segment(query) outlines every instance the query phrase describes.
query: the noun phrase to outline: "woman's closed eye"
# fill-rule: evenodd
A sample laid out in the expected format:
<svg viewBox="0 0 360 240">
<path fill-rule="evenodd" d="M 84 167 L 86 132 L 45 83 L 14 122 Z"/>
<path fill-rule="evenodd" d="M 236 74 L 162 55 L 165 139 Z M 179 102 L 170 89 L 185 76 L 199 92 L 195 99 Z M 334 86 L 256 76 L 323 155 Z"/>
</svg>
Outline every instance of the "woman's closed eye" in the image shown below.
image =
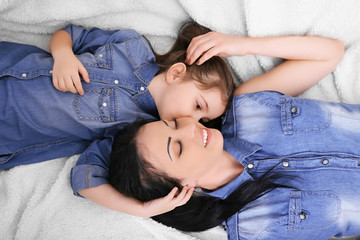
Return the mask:
<svg viewBox="0 0 360 240">
<path fill-rule="evenodd" d="M 176 152 L 178 157 L 180 157 L 182 153 L 183 149 L 183 146 L 181 141 L 177 141 L 176 143 L 177 147 L 177 151 Z"/>
<path fill-rule="evenodd" d="M 181 141 L 179 140 L 177 141 L 176 142 L 176 146 L 177 144 L 176 149 L 176 153 L 178 157 L 180 157 L 182 153 L 183 149 L 183 145 Z M 176 119 L 174 119 L 175 130 L 176 129 L 178 129 L 179 125 L 178 127 L 178 123 Z"/>
</svg>

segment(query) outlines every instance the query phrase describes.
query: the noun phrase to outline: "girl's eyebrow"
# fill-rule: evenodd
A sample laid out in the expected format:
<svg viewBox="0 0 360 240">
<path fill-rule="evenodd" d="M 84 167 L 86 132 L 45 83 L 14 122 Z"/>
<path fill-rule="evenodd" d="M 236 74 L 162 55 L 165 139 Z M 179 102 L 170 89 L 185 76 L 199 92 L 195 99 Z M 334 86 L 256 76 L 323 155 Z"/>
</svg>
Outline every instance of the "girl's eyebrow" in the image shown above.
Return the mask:
<svg viewBox="0 0 360 240">
<path fill-rule="evenodd" d="M 203 99 L 203 100 L 205 104 L 205 105 L 204 108 L 205 106 L 207 113 L 209 108 L 209 107 L 207 102 L 203 96 L 200 97 Z"/>
<path fill-rule="evenodd" d="M 164 120 L 160 120 L 168 127 L 169 127 L 168 123 Z"/>
</svg>

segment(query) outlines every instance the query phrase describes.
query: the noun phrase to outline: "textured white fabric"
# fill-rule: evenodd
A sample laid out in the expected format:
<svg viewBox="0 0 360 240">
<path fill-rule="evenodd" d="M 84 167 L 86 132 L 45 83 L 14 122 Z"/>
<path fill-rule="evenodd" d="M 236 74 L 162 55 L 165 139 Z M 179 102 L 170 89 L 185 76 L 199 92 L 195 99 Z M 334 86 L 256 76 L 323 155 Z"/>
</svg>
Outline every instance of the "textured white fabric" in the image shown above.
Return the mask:
<svg viewBox="0 0 360 240">
<path fill-rule="evenodd" d="M 213 0 L 101 0 L 0 0 L 0 41 L 11 41 L 35 45 L 46 50 L 51 36 L 57 30 L 71 23 L 89 27 L 95 26 L 105 29 L 117 29 L 132 28 L 145 35 L 151 42 L 155 50 L 161 52 L 166 51 L 173 41 L 181 24 L 187 20 L 193 19 L 213 30 L 245 36 L 271 36 L 301 34 L 299 35 L 318 35 L 342 40 L 346 46 L 346 55 L 335 71 L 302 95 L 304 97 L 351 103 L 360 103 L 359 63 L 360 59 L 360 0 L 305 0 L 299 1 L 277 0 L 227 0 L 223 1 Z M 74 156 L 27 166 L 22 166 L 6 171 L 0 171 L 0 239 L 145 239 L 226 239 L 226 233 L 219 227 L 200 233 L 185 233 L 169 228 L 150 220 L 111 211 L 84 199 L 73 196 L 69 181 L 69 173 L 78 156 Z M 239 82 L 247 80 L 270 69 L 280 62 L 276 59 L 254 56 L 228 58 L 234 70 Z"/>
</svg>

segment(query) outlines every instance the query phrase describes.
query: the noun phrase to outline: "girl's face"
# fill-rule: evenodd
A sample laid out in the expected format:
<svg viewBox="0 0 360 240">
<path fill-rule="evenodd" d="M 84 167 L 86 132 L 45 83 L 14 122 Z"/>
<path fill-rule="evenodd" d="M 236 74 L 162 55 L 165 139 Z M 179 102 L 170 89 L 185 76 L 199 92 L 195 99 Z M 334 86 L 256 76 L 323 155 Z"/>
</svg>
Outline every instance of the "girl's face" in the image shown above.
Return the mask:
<svg viewBox="0 0 360 240">
<path fill-rule="evenodd" d="M 223 148 L 223 139 L 222 135 L 218 130 L 206 128 L 192 118 L 182 118 L 172 121 L 158 121 L 147 124 L 141 128 L 137 137 L 137 142 L 139 149 L 141 155 L 156 168 L 166 173 L 171 177 L 181 180 L 183 185 L 196 186 L 200 186 L 200 182 L 207 182 L 204 178 L 208 178 L 215 175 L 219 169 L 224 151 Z"/>
<path fill-rule="evenodd" d="M 216 118 L 220 116 L 224 113 L 226 106 L 221 97 L 221 90 L 214 87 L 203 91 L 194 80 L 182 81 L 177 81 L 169 85 L 167 89 L 162 95 L 161 103 L 158 107 L 158 111 L 161 119 L 171 120 L 183 117 L 192 117 L 195 121 L 199 121 L 201 119 L 205 122 Z"/>
</svg>

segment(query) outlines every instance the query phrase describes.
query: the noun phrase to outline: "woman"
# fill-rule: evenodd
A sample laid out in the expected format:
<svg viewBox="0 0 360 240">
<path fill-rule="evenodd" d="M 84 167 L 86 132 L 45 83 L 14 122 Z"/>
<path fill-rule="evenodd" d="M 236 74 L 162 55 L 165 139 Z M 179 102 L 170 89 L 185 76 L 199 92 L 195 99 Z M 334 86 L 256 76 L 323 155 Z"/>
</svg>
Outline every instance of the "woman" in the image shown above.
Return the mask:
<svg viewBox="0 0 360 240">
<path fill-rule="evenodd" d="M 327 239 L 333 236 L 337 237 L 360 234 L 360 221 L 358 217 L 360 210 L 360 151 L 360 105 L 331 103 L 291 97 L 275 91 L 269 91 L 241 94 L 241 90 L 237 89 L 232 103 L 223 120 L 222 130 L 208 129 L 188 118 L 183 118 L 172 121 L 153 122 L 143 126 L 139 125 L 116 137 L 113 149 L 110 171 L 110 183 L 123 194 L 145 201 L 163 196 L 174 187 L 198 187 L 204 190 L 199 194 L 194 194 L 188 203 L 168 213 L 153 218 L 159 221 L 184 231 L 200 231 L 223 223 L 230 239 Z"/>
<path fill-rule="evenodd" d="M 141 127 L 137 134 L 133 134 L 133 141 L 123 140 L 124 135 L 118 135 L 113 150 L 110 174 L 110 183 L 126 195 L 145 201 L 163 196 L 174 186 L 201 187 L 208 196 L 195 194 L 187 204 L 173 211 L 153 218 L 163 223 L 187 231 L 198 231 L 213 227 L 223 222 L 230 239 L 327 239 L 333 236 L 337 237 L 360 234 L 360 166 L 360 105 L 332 103 L 290 97 L 277 92 L 266 91 L 235 96 L 231 107 L 227 112 L 222 129 L 222 135 L 218 130 L 206 128 L 187 117 L 173 121 L 152 122 Z M 127 162 L 125 154 L 132 155 L 137 148 L 139 154 L 136 162 L 132 156 Z M 129 142 L 128 147 L 121 147 L 125 141 Z"/>
</svg>

